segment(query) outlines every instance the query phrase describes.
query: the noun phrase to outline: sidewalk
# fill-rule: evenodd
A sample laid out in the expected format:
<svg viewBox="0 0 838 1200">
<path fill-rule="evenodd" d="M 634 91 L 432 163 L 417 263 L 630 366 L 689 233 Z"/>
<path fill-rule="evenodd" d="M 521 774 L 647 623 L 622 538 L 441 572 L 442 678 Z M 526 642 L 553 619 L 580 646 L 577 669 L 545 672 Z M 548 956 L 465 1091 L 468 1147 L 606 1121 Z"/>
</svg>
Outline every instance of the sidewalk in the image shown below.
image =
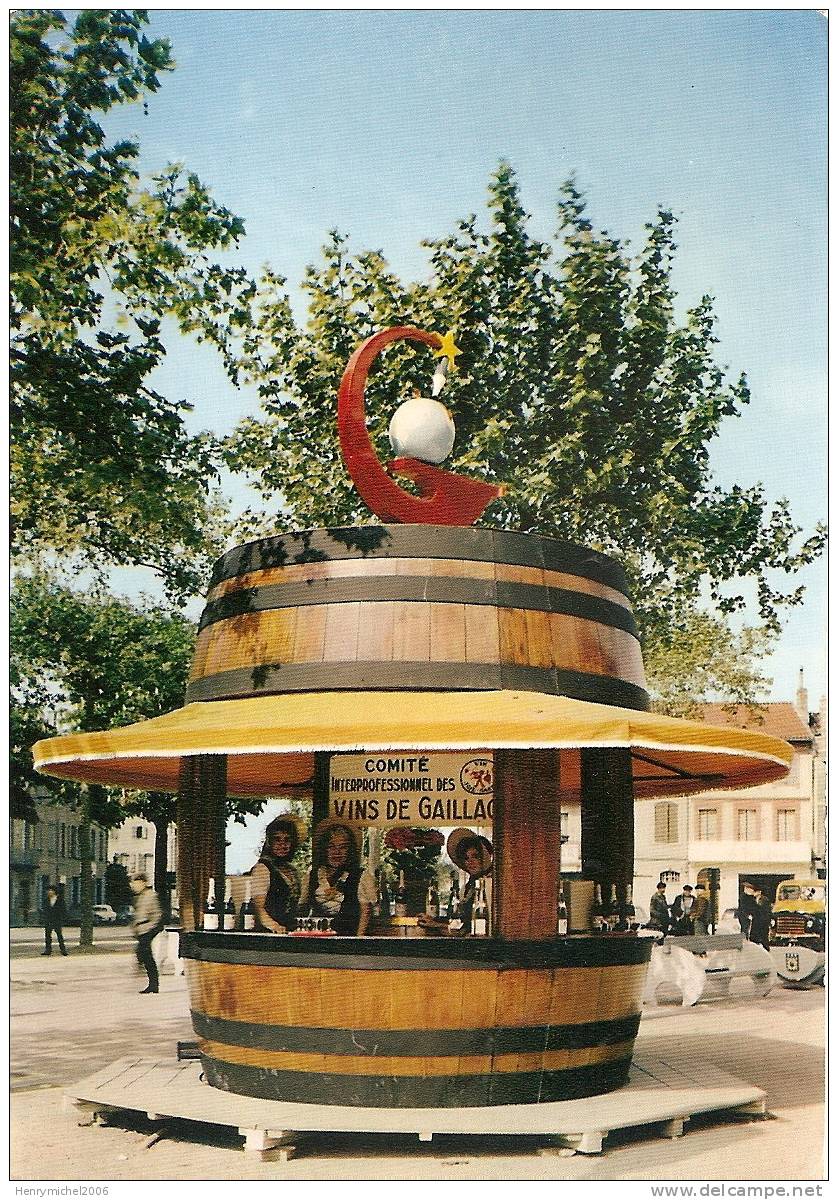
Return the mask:
<svg viewBox="0 0 838 1200">
<path fill-rule="evenodd" d="M 110 1127 L 80 1125 L 78 1113 L 62 1109 L 61 1089 L 129 1053 L 175 1058 L 176 1041 L 192 1039 L 185 978 L 164 973 L 159 996 L 138 995 L 145 978 L 134 974 L 132 955 L 116 954 L 12 961 L 12 1178 L 19 1180 L 393 1179 L 650 1180 L 815 1180 L 822 1179 L 824 988 L 798 992 L 778 988 L 762 1001 L 743 1000 L 652 1012 L 642 1020 L 637 1048 L 661 1057 L 674 1048 L 717 1063 L 732 1074 L 767 1091 L 772 1120 L 749 1123 L 716 1117 L 696 1121 L 683 1138 L 674 1141 L 628 1133 L 599 1157 L 540 1156 L 534 1140 L 439 1138 L 423 1145 L 415 1138 L 336 1137 L 298 1140 L 298 1156 L 286 1164 L 259 1161 L 243 1152 L 236 1132 L 206 1126 L 167 1124 L 153 1146 L 146 1143 L 161 1128 L 136 1115 L 122 1113 Z"/>
</svg>

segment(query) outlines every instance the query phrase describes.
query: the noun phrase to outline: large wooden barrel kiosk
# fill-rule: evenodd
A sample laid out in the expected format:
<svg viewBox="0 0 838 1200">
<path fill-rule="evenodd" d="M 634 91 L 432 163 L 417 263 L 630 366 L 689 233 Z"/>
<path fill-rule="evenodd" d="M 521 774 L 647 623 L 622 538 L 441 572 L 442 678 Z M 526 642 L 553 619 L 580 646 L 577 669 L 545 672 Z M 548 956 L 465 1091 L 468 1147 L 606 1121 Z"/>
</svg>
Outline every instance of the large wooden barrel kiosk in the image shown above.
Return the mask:
<svg viewBox="0 0 838 1200">
<path fill-rule="evenodd" d="M 560 857 L 559 808 L 563 764 L 557 750 L 498 749 L 495 753 L 494 843 L 496 848 L 494 938 L 306 939 L 196 931 L 182 935 L 194 1026 L 207 1076 L 214 1086 L 245 1094 L 295 1101 L 369 1106 L 448 1107 L 555 1101 L 609 1091 L 627 1081 L 651 942 L 634 934 L 556 937 L 556 907 Z M 452 692 L 529 691 L 646 710 L 641 652 L 620 566 L 603 555 L 541 537 L 488 530 L 397 525 L 317 531 L 262 540 L 232 551 L 218 563 L 200 626 L 187 700 L 205 702 L 311 690 L 341 691 L 350 710 L 353 693 L 385 688 L 438 693 L 440 706 Z M 581 773 L 588 802 L 583 855 L 590 878 L 616 882 L 623 897 L 632 872 L 632 790 L 626 750 L 593 750 L 565 758 L 575 789 Z M 474 696 L 474 745 L 482 746 L 479 695 Z M 196 854 L 188 837 L 181 840 L 185 875 Z"/>
<path fill-rule="evenodd" d="M 122 729 L 52 738 L 33 747 L 37 768 L 61 778 L 178 793 L 178 886 L 191 1014 L 208 1083 L 231 1092 L 307 1104 L 423 1108 L 533 1104 L 593 1095 L 620 1087 L 627 1080 L 652 941 L 633 932 L 557 934 L 561 802 L 581 800 L 583 877 L 611 892 L 624 910 L 633 868 L 633 800 L 640 797 L 759 785 L 787 774 L 792 748 L 763 734 L 659 717 L 649 712 L 639 643 L 620 564 L 596 552 L 548 538 L 472 526 L 499 489 L 405 458 L 389 466 L 417 482 L 419 497 L 398 488 L 375 457 L 362 410 L 365 373 L 382 346 L 399 339 L 423 342 L 454 359 L 453 338 L 401 326 L 369 338 L 350 359 L 339 393 L 339 427 L 346 468 L 381 525 L 286 534 L 235 548 L 217 563 L 202 619 L 184 708 Z M 490 937 L 316 937 L 204 930 L 203 913 L 209 882 L 225 894 L 225 803 L 228 797 L 310 794 L 315 812 L 326 815 L 332 754 L 441 751 L 494 755 L 492 915 Z"/>
</svg>

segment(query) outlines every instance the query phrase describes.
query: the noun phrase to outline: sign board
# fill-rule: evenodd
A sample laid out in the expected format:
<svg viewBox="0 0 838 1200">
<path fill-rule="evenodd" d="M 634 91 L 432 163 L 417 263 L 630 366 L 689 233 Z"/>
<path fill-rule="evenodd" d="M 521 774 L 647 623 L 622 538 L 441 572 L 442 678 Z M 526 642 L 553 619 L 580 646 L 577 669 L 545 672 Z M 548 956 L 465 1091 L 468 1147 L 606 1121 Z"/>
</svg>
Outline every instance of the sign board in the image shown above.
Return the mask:
<svg viewBox="0 0 838 1200">
<path fill-rule="evenodd" d="M 493 759 L 491 753 L 410 752 L 393 751 L 362 754 L 332 755 L 330 766 L 329 801 L 330 816 L 350 822 L 375 826 L 401 824 L 416 826 L 477 825 L 491 823 L 493 808 Z"/>
</svg>

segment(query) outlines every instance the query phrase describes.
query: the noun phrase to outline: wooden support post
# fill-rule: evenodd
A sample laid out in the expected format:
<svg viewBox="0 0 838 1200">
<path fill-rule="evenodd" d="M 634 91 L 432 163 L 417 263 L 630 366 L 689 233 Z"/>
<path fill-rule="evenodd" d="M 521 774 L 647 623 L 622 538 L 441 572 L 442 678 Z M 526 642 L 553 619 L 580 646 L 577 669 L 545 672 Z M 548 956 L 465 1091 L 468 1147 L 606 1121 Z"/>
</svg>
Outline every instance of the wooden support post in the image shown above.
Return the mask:
<svg viewBox="0 0 838 1200">
<path fill-rule="evenodd" d="M 495 788 L 493 832 L 495 850 L 494 927 L 496 936 L 508 939 L 548 939 L 556 936 L 558 883 L 560 867 L 559 755 L 553 750 L 500 750 L 495 752 Z"/>
<path fill-rule="evenodd" d="M 182 928 L 189 930 L 201 928 L 209 878 L 214 876 L 220 889 L 217 896 L 223 906 L 225 873 L 226 803 L 226 755 L 200 755 L 183 758 L 181 767 L 177 814 L 178 826 L 178 882 Z"/>
<path fill-rule="evenodd" d="M 244 1150 L 248 1153 L 255 1153 L 263 1161 L 278 1157 L 280 1161 L 287 1162 L 294 1152 L 293 1135 L 287 1132 L 273 1133 L 263 1129 L 241 1127 L 238 1131 L 240 1135 L 244 1137 Z"/>
<path fill-rule="evenodd" d="M 319 822 L 327 818 L 330 810 L 329 801 L 330 764 L 331 755 L 327 752 L 314 752 L 314 772 L 312 788 L 312 828 L 316 827 Z"/>
<path fill-rule="evenodd" d="M 226 755 L 210 756 L 204 756 L 205 801 L 207 806 L 211 838 L 214 842 L 213 869 L 216 903 L 219 914 L 219 929 L 224 930 L 224 907 L 226 891 L 226 822 L 227 818 L 226 801 L 226 774 L 227 762 Z"/>
<path fill-rule="evenodd" d="M 596 1131 L 590 1130 L 582 1133 L 576 1146 L 577 1152 L 582 1154 L 599 1155 L 602 1151 L 605 1133 L 602 1131 Z"/>
<path fill-rule="evenodd" d="M 200 926 L 201 908 L 195 904 L 196 886 L 196 839 L 193 812 L 195 797 L 195 758 L 185 757 L 181 760 L 177 806 L 177 884 L 181 927 L 185 930 L 193 930 Z"/>
<path fill-rule="evenodd" d="M 633 875 L 634 849 L 634 802 L 630 750 L 588 748 L 581 751 L 581 798 L 582 840 L 581 851 L 583 876 L 605 886 L 616 884 L 618 902 L 622 906 Z"/>
</svg>

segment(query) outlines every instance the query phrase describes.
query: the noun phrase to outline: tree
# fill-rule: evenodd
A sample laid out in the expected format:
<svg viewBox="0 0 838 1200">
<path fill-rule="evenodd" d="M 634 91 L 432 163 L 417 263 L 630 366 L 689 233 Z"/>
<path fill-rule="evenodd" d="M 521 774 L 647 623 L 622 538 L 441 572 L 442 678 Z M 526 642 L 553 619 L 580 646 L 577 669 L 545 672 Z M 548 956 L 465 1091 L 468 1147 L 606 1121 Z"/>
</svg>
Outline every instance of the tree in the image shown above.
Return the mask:
<svg viewBox="0 0 838 1200">
<path fill-rule="evenodd" d="M 11 670 L 13 701 L 20 711 L 32 714 L 20 759 L 31 753 L 32 742 L 58 732 L 93 731 L 160 716 L 182 705 L 194 646 L 195 628 L 192 622 L 163 604 L 144 603 L 136 605 L 109 595 L 100 584 L 82 594 L 41 573 L 15 580 L 10 606 Z M 19 775 L 21 785 L 37 781 L 55 789 L 64 799 L 73 798 L 82 812 L 81 840 L 83 921 L 80 944 L 92 944 L 92 890 L 90 824 L 93 820 L 108 830 L 121 824 L 128 815 L 142 816 L 155 826 L 155 889 L 168 908 L 169 889 L 166 871 L 167 829 L 176 816 L 176 798 L 164 792 L 124 792 L 95 785 L 78 786 L 34 774 L 29 756 L 29 776 Z M 261 811 L 263 800 L 229 800 L 228 810 L 235 818 Z M 60 713 L 60 730 L 44 716 L 47 711 Z"/>
<path fill-rule="evenodd" d="M 699 717 L 702 705 L 715 696 L 722 696 L 728 705 L 758 705 L 766 698 L 770 680 L 760 671 L 760 662 L 770 648 L 772 637 L 765 629 L 746 627 L 736 634 L 724 620 L 708 612 L 688 608 L 679 616 L 677 625 L 662 633 L 646 649 L 644 660 L 647 683 L 655 699 L 655 708 L 670 715 L 691 718 Z"/>
<path fill-rule="evenodd" d="M 181 705 L 194 643 L 194 626 L 186 618 L 158 604 L 136 606 L 107 595 L 100 586 L 80 594 L 43 574 L 16 579 L 10 605 L 11 675 L 14 702 L 42 719 L 45 706 L 60 710 L 62 731 L 92 731 L 159 715 Z M 89 830 L 93 821 L 108 829 L 120 824 L 125 815 L 116 793 L 98 785 L 63 785 L 73 789 L 82 816 L 80 846 L 83 915 L 80 942 L 83 947 L 92 945 L 92 848 Z"/>
<path fill-rule="evenodd" d="M 241 220 L 215 201 L 197 177 L 176 163 L 141 188 L 136 166 L 138 143 L 126 139 L 109 145 L 97 118 L 116 105 L 134 102 L 159 89 L 160 75 L 174 68 L 168 41 L 143 36 L 143 10 L 84 10 L 70 27 L 55 9 L 13 13 L 10 46 L 10 167 L 12 523 L 14 551 L 32 558 L 54 551 L 98 570 L 104 564 L 145 564 L 160 575 L 172 597 L 195 592 L 220 547 L 225 525 L 211 488 L 217 478 L 216 447 L 211 436 L 188 434 L 183 420 L 191 405 L 159 395 L 146 380 L 166 354 L 164 328 L 176 328 L 217 343 L 220 323 L 244 320 L 247 282 L 243 271 L 219 266 L 207 253 L 235 245 L 244 229 Z"/>
<path fill-rule="evenodd" d="M 133 901 L 133 894 L 130 888 L 128 872 L 123 864 L 114 859 L 105 869 L 104 875 L 105 885 L 105 899 L 117 912 L 131 905 Z"/>
<path fill-rule="evenodd" d="M 744 375 L 730 381 L 715 360 L 713 301 L 705 295 L 678 322 L 670 276 L 675 250 L 675 217 L 662 207 L 646 228 L 646 242 L 635 260 L 619 241 L 591 226 L 582 195 L 572 180 L 560 189 L 558 246 L 531 238 L 513 170 L 503 162 L 490 183 L 488 232 L 470 215 L 447 238 L 423 243 L 430 255 L 430 280 L 405 285 L 392 273 L 380 252 L 350 253 L 346 238 L 333 230 L 323 250 L 323 264 L 308 269 L 304 285 L 310 299 L 307 329 L 297 327 L 280 278 L 268 275 L 255 302 L 258 329 L 242 342 L 241 370 L 259 384 L 265 416 L 244 420 L 226 443 L 227 461 L 303 526 L 370 522 L 340 462 L 335 416 L 337 387 L 348 357 L 359 342 L 384 326 L 406 322 L 442 332 L 453 327 L 462 354 L 443 396 L 459 430 L 452 469 L 504 482 L 507 493 L 488 508 L 485 523 L 577 541 L 618 557 L 628 569 L 639 624 L 648 648 L 675 646 L 680 631 L 698 620 L 701 588 L 721 619 L 745 606 L 749 584 L 755 587 L 763 629 L 777 632 L 785 606 L 801 602 L 802 587 L 784 592 L 773 583 L 777 573 L 792 576 L 821 552 L 825 534 L 821 526 L 801 541 L 786 500 L 769 503 L 761 485 L 725 489 L 713 482 L 709 451 L 726 418 L 736 417 L 750 398 Z M 428 387 L 432 358 L 414 345 L 396 344 L 377 360 L 367 388 L 368 423 L 382 461 L 391 456 L 385 432 L 394 408 L 418 386 Z M 746 649 L 758 657 L 759 644 L 751 639 Z"/>
<path fill-rule="evenodd" d="M 35 770 L 30 747 L 37 741 L 57 734 L 55 726 L 47 718 L 43 708 L 38 705 L 30 694 L 26 703 L 13 700 L 10 706 L 9 721 L 10 752 L 9 785 L 10 817 L 36 824 L 39 819 L 36 807 L 36 791 L 45 792 L 55 800 L 72 800 L 74 787 L 64 781 L 43 776 Z"/>
</svg>

